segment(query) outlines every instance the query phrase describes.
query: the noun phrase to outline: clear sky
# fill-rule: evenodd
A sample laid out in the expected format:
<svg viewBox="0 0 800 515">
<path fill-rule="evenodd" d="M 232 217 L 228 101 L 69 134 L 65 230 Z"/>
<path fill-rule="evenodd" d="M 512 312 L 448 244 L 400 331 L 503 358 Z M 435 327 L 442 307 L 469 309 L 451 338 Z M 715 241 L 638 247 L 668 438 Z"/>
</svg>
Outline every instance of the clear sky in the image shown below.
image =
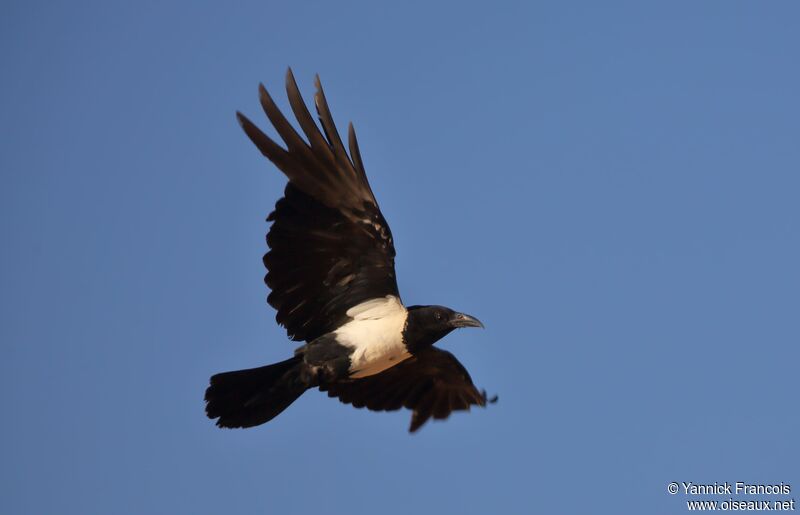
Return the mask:
<svg viewBox="0 0 800 515">
<path fill-rule="evenodd" d="M 728 1 L 489 3 L 349 2 L 11 2 L 4 2 L 0 22 L 0 346 L 0 512 L 9 514 L 432 513 L 685 513 L 687 496 L 666 493 L 671 481 L 789 483 L 800 500 L 798 369 L 800 334 L 800 8 L 797 3 Z M 237 108 L 268 128 L 256 98 L 262 80 L 285 109 L 283 78 L 290 65 L 308 100 L 319 72 L 339 128 L 354 121 L 370 181 L 396 238 L 399 288 L 407 304 L 444 304 L 480 317 L 487 329 L 454 332 L 441 343 L 467 366 L 478 386 L 500 397 L 498 404 L 408 433 L 409 412 L 370 414 L 311 391 L 270 424 L 250 430 L 218 430 L 204 415 L 202 397 L 210 374 L 286 359 L 294 348 L 267 305 L 261 260 L 268 215 L 286 179 L 256 151 L 235 122 Z"/>
</svg>

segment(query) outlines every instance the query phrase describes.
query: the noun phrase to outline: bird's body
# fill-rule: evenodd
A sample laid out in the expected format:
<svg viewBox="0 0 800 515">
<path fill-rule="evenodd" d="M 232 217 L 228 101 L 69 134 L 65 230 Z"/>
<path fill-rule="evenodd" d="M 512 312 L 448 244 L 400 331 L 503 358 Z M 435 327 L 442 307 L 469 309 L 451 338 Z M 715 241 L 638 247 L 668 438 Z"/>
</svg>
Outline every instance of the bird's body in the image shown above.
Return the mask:
<svg viewBox="0 0 800 515">
<path fill-rule="evenodd" d="M 222 427 L 250 427 L 270 421 L 308 389 L 317 387 L 346 403 L 375 410 L 390 410 L 405 407 L 413 410 L 411 430 L 416 431 L 429 417 L 446 418 L 452 411 L 486 403 L 486 396 L 475 388 L 467 372 L 451 354 L 431 346 L 456 327 L 481 327 L 477 319 L 441 306 L 404 306 L 399 295 L 394 270 L 395 249 L 391 232 L 377 204 L 366 177 L 352 125 L 348 129 L 350 156 L 339 138 L 318 79 L 315 101 L 324 133 L 320 132 L 305 106 L 290 70 L 286 76 L 290 105 L 309 142 L 304 141 L 284 117 L 262 85 L 260 92 L 263 109 L 287 146 L 285 150 L 237 112 L 242 128 L 259 149 L 289 178 L 285 193 L 268 220 L 273 222 L 266 239 L 271 250 L 263 258 L 268 272 L 264 281 L 273 290 L 267 300 L 277 311 L 276 321 L 285 326 L 292 340 L 306 340 L 291 359 L 265 367 L 216 374 L 206 392 L 207 414 Z"/>
</svg>

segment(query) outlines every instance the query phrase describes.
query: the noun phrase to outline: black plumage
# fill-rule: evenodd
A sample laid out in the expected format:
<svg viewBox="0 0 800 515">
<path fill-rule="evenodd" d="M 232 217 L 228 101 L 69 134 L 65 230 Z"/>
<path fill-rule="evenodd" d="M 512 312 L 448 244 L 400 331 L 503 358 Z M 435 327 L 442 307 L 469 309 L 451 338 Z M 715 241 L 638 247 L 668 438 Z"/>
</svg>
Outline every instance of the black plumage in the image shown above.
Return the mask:
<svg viewBox="0 0 800 515">
<path fill-rule="evenodd" d="M 486 404 L 486 395 L 475 388 L 467 371 L 452 354 L 433 348 L 433 343 L 457 327 L 478 327 L 478 319 L 438 306 L 415 306 L 407 309 L 401 304 L 394 269 L 395 250 L 391 231 L 378 206 L 366 176 L 352 123 L 348 128 L 349 154 L 338 134 L 318 77 L 314 99 L 322 130 L 314 123 L 289 69 L 285 80 L 290 106 L 306 139 L 297 133 L 262 85 L 258 88 L 261 106 L 286 146 L 285 150 L 240 113 L 236 115 L 243 129 L 259 150 L 289 178 L 284 194 L 267 220 L 272 223 L 266 239 L 270 249 L 263 258 L 267 273 L 264 280 L 271 291 L 267 302 L 277 310 L 276 318 L 293 340 L 306 342 L 291 359 L 274 365 L 214 375 L 206 392 L 207 415 L 223 427 L 248 427 L 261 424 L 277 416 L 307 389 L 317 387 L 346 403 L 379 411 L 407 408 L 413 410 L 411 432 L 416 431 L 428 418 L 444 419 L 453 411 Z"/>
<path fill-rule="evenodd" d="M 446 419 L 452 411 L 467 410 L 473 405 L 484 407 L 488 399 L 485 392 L 479 392 L 472 382 L 470 375 L 460 362 L 449 352 L 432 347 L 426 347 L 407 359 L 381 373 L 354 380 L 337 382 L 320 386 L 320 390 L 327 391 L 329 397 L 336 397 L 342 402 L 358 408 L 366 408 L 373 411 L 392 411 L 404 408 L 414 410 L 409 431 L 416 432 L 429 418 Z"/>
</svg>

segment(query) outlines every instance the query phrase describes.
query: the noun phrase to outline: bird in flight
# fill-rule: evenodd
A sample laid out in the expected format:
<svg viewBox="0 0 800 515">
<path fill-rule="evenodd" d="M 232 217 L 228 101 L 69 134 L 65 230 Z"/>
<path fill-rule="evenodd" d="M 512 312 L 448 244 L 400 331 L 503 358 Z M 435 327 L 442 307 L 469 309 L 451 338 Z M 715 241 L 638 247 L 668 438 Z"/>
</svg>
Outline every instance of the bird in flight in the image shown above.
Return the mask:
<svg viewBox="0 0 800 515">
<path fill-rule="evenodd" d="M 287 148 L 283 148 L 237 111 L 238 121 L 254 145 L 289 179 L 284 194 L 266 220 L 273 222 L 266 237 L 270 249 L 262 259 L 267 270 L 264 283 L 272 290 L 267 301 L 277 312 L 276 319 L 294 341 L 305 341 L 286 361 L 255 368 L 212 375 L 205 396 L 207 414 L 219 427 L 242 428 L 260 425 L 274 419 L 307 390 L 315 387 L 347 404 L 376 411 L 388 411 L 406 408 L 413 411 L 409 432 L 416 432 L 428 419 L 447 419 L 452 411 L 487 405 L 486 391 L 478 391 L 464 366 L 450 353 L 432 345 L 458 327 L 484 327 L 478 319 L 442 306 L 428 305 L 403 306 L 399 293 L 394 268 L 395 251 L 391 231 L 379 208 L 366 176 L 352 123 L 348 128 L 349 155 L 336 129 L 318 76 L 314 100 L 322 131 L 318 127 L 301 96 L 290 68 L 285 79 L 290 106 L 306 139 L 301 136 L 286 119 L 262 84 L 259 88 L 261 106 Z"/>
</svg>

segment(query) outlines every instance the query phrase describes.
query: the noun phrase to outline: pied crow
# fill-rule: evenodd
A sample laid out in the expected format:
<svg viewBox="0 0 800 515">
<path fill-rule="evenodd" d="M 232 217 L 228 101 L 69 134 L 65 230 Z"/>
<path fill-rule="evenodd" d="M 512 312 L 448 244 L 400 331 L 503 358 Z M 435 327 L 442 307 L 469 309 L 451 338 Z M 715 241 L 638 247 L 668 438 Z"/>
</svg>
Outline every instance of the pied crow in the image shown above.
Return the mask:
<svg viewBox="0 0 800 515">
<path fill-rule="evenodd" d="M 233 428 L 258 426 L 276 417 L 308 389 L 317 388 L 344 403 L 377 411 L 395 410 L 405 407 L 413 412 L 409 431 L 416 432 L 429 418 L 446 419 L 453 410 L 468 410 L 472 405 L 486 406 L 486 392 L 477 390 L 464 366 L 451 354 L 432 345 L 458 327 L 484 327 L 478 319 L 442 306 L 404 306 L 400 298 L 394 270 L 395 251 L 391 231 L 379 208 L 365 173 L 352 123 L 348 128 L 349 155 L 336 129 L 318 75 L 314 100 L 322 132 L 309 112 L 289 68 L 285 81 L 290 106 L 306 139 L 302 138 L 280 111 L 263 85 L 258 86 L 261 106 L 285 145 L 284 149 L 237 111 L 238 121 L 254 145 L 289 179 L 284 194 L 266 220 L 272 222 L 266 238 L 270 249 L 262 259 L 267 270 L 264 283 L 272 290 L 267 301 L 277 312 L 276 319 L 292 340 L 306 342 L 287 360 L 264 367 L 214 374 L 205 393 L 206 413 L 220 427 Z"/>
</svg>

